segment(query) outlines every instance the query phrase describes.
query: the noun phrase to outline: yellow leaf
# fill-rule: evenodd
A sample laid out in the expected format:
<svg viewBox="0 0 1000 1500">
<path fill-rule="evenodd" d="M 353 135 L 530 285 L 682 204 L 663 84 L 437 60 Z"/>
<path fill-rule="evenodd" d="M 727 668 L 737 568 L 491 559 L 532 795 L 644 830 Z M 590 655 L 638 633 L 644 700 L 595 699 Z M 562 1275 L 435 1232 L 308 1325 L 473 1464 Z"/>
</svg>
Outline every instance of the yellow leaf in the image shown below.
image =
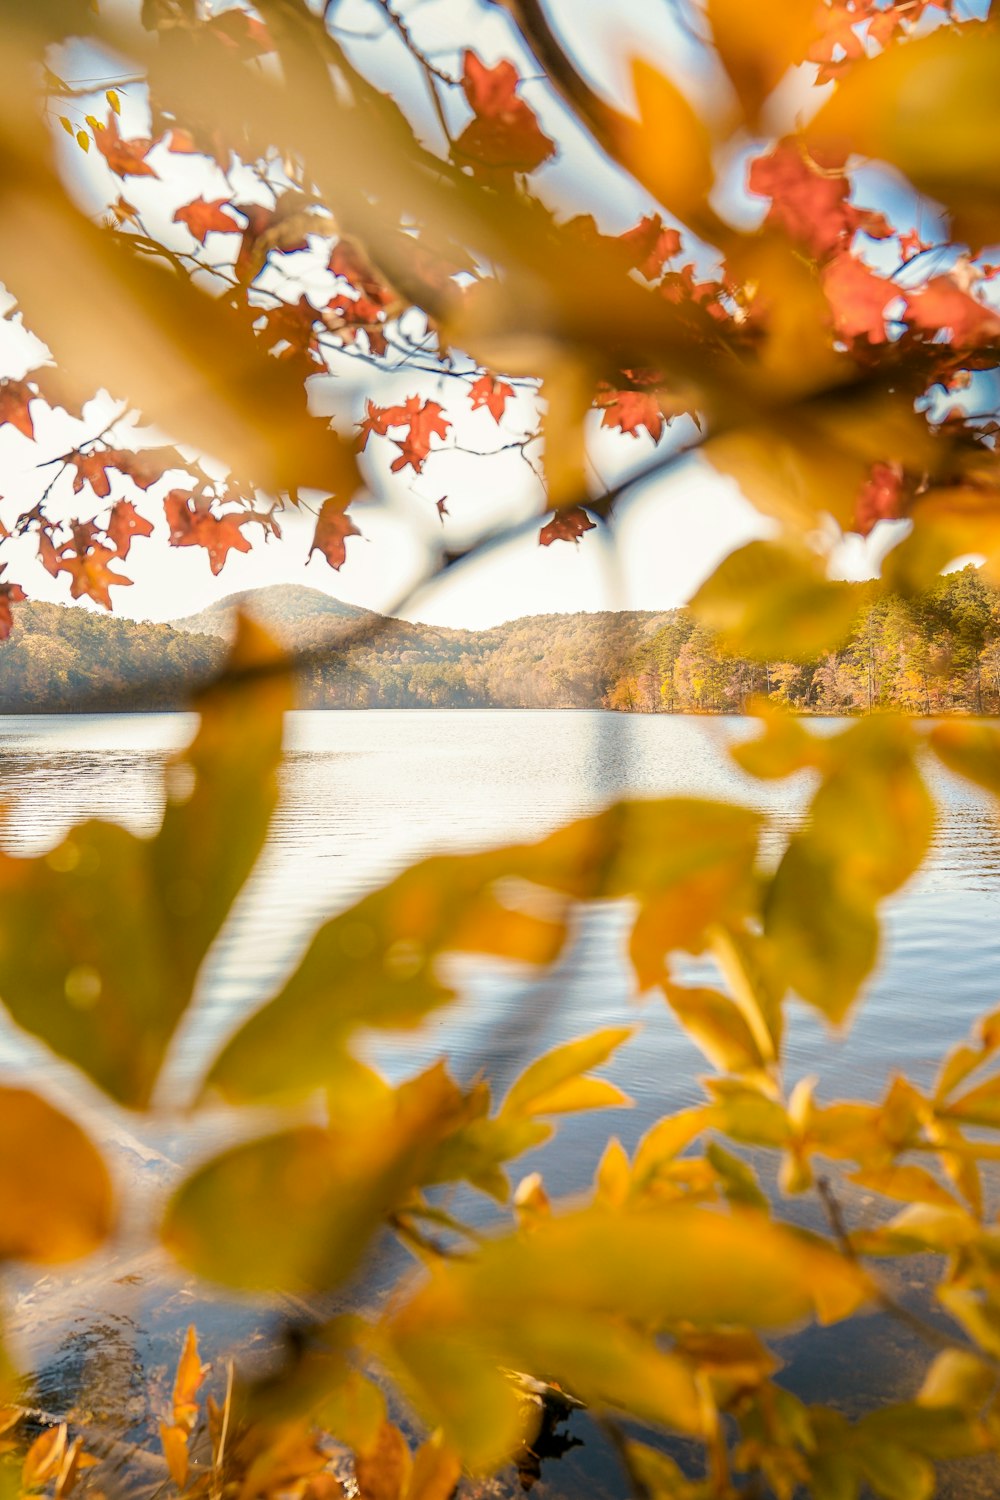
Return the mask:
<svg viewBox="0 0 1000 1500">
<path fill-rule="evenodd" d="M 193 1431 L 198 1415 L 197 1394 L 209 1370 L 209 1366 L 202 1365 L 198 1350 L 196 1328 L 189 1325 L 176 1374 L 172 1398 L 174 1425 L 189 1433 Z"/>
<path fill-rule="evenodd" d="M 1000 730 L 987 723 L 949 722 L 934 725 L 929 736 L 931 746 L 948 769 L 972 781 L 994 795 L 1000 798 Z"/>
<path fill-rule="evenodd" d="M 189 1469 L 188 1446 L 188 1433 L 181 1427 L 161 1423 L 159 1429 L 161 1444 L 170 1475 L 175 1485 L 181 1490 L 185 1488 Z"/>
<path fill-rule="evenodd" d="M 887 1197 L 909 1203 L 920 1202 L 951 1208 L 957 1207 L 957 1201 L 929 1171 L 915 1165 L 894 1165 L 886 1167 L 869 1167 L 851 1174 L 851 1180 L 860 1186 L 869 1188 Z"/>
<path fill-rule="evenodd" d="M 627 166 L 670 212 L 686 222 L 699 219 L 714 179 L 709 131 L 687 98 L 668 77 L 641 56 L 632 60 L 632 78 L 639 112 L 639 123 L 622 118 L 619 125 L 620 147 Z"/>
<path fill-rule="evenodd" d="M 371 1449 L 355 1454 L 355 1474 L 360 1500 L 403 1500 L 407 1496 L 412 1468 L 412 1461 L 408 1444 L 399 1429 L 388 1420 L 381 1424 Z"/>
<path fill-rule="evenodd" d="M 76 133 L 76 142 L 85 154 L 89 153 L 90 145 L 90 137 L 86 131 L 81 128 Z"/>
<path fill-rule="evenodd" d="M 758 123 L 761 107 L 790 66 L 804 61 L 811 41 L 816 33 L 816 5 L 810 0 L 758 0 L 750 7 L 741 0 L 708 0 L 707 13 L 716 47 L 736 90 L 748 124 L 754 128 Z"/>
<path fill-rule="evenodd" d="M 780 976 L 835 1024 L 843 1020 L 877 957 L 879 938 L 878 903 L 914 873 L 927 853 L 933 829 L 934 806 L 914 760 L 913 733 L 903 720 L 869 718 L 843 733 L 828 749 L 828 771 L 813 800 L 806 828 L 792 837 L 764 900 L 765 931 Z"/>
<path fill-rule="evenodd" d="M 701 1106 L 681 1111 L 657 1121 L 639 1142 L 633 1158 L 632 1175 L 635 1190 L 639 1192 L 648 1186 L 662 1167 L 674 1161 L 680 1151 L 699 1135 L 715 1123 L 715 1115 L 711 1107 Z"/>
<path fill-rule="evenodd" d="M 825 737 L 811 734 L 794 715 L 768 699 L 758 698 L 748 703 L 748 712 L 761 723 L 762 733 L 753 739 L 739 741 L 730 748 L 730 754 L 740 767 L 758 779 L 782 779 L 804 769 L 823 769 L 829 760 Z"/>
<path fill-rule="evenodd" d="M 1000 66 L 1000 39 L 994 26 L 967 23 L 958 28 L 942 27 L 928 35 L 888 46 L 880 56 L 856 63 L 806 129 L 810 141 L 821 146 L 880 158 L 897 166 L 917 189 L 947 206 L 952 212 L 956 237 L 976 247 L 995 242 L 1000 226 L 995 194 L 1000 186 L 1000 169 L 989 145 L 1000 125 L 1000 108 L 991 82 Z M 934 120 L 928 116 L 927 99 L 934 98 Z"/>
<path fill-rule="evenodd" d="M 119 96 L 115 90 L 108 90 L 105 96 L 109 105 L 113 111 L 115 115 L 120 115 L 121 111 L 121 106 Z"/>
<path fill-rule="evenodd" d="M 917 1398 L 919 1404 L 931 1407 L 957 1406 L 969 1410 L 976 1410 L 981 1407 L 993 1389 L 996 1381 L 996 1371 L 972 1352 L 959 1349 L 947 1349 L 936 1356 L 925 1377 Z"/>
<path fill-rule="evenodd" d="M 113 1195 L 108 1171 L 96 1148 L 75 1123 L 32 1092 L 0 1086 L 0 1201 L 4 1205 L 0 1223 L 0 1261 L 14 1259 L 48 1262 L 70 1260 L 93 1251 L 109 1233 L 113 1218 Z"/>
<path fill-rule="evenodd" d="M 438 1064 L 396 1090 L 383 1117 L 362 1115 L 349 1130 L 302 1126 L 237 1146 L 199 1167 L 180 1187 L 168 1205 L 161 1237 L 175 1257 L 200 1275 L 235 1287 L 313 1291 L 335 1286 L 356 1266 L 370 1238 L 389 1215 L 403 1208 L 415 1187 L 437 1179 L 438 1150 L 451 1133 L 462 1130 L 482 1106 L 477 1093 L 463 1094 Z"/>
<path fill-rule="evenodd" d="M 47 1484 L 58 1472 L 64 1457 L 67 1445 L 67 1428 L 64 1422 L 43 1432 L 34 1440 L 23 1461 L 21 1480 L 24 1490 L 29 1491 Z"/>
<path fill-rule="evenodd" d="M 621 1208 L 627 1199 L 631 1183 L 631 1169 L 628 1157 L 620 1141 L 613 1137 L 605 1148 L 595 1174 L 594 1181 L 593 1201 L 614 1208 Z"/>
<path fill-rule="evenodd" d="M 941 1109 L 941 1113 L 970 1124 L 995 1128 L 1000 1126 L 1000 1077 L 994 1077 L 979 1085 L 949 1103 L 946 1108 Z"/>
<path fill-rule="evenodd" d="M 761 660 L 811 660 L 828 650 L 834 650 L 846 641 L 858 613 L 857 592 L 845 583 L 827 580 L 820 559 L 804 549 L 756 540 L 730 554 L 689 601 L 692 612 L 730 649 Z"/>
<path fill-rule="evenodd" d="M 501 1118 L 514 1118 L 598 1107 L 628 1102 L 626 1096 L 606 1083 L 580 1077 L 604 1062 L 635 1033 L 633 1027 L 616 1027 L 603 1030 L 586 1037 L 559 1046 L 533 1061 L 510 1088 L 501 1108 Z"/>
<path fill-rule="evenodd" d="M 406 1500 L 450 1500 L 461 1477 L 461 1464 L 457 1454 L 445 1443 L 442 1433 L 434 1434 L 421 1445 L 414 1456 Z"/>
<path fill-rule="evenodd" d="M 667 983 L 663 987 L 667 1001 L 690 1037 L 712 1063 L 722 1070 L 737 1073 L 767 1067 L 765 1059 L 741 1010 L 733 1001 L 719 991 L 706 988 L 693 988 Z"/>
</svg>

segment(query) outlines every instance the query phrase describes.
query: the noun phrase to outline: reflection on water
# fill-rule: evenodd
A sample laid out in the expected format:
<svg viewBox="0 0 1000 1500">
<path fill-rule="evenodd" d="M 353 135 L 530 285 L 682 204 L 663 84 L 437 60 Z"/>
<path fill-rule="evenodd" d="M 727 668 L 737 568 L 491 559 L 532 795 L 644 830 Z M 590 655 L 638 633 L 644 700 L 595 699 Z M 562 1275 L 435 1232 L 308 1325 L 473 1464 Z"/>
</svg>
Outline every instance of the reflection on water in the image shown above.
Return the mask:
<svg viewBox="0 0 1000 1500">
<path fill-rule="evenodd" d="M 283 796 L 268 849 L 206 966 L 199 995 L 170 1059 L 173 1096 L 185 1092 L 234 1022 L 266 998 L 296 958 L 318 921 L 423 853 L 541 836 L 561 822 L 624 795 L 698 795 L 739 799 L 768 813 L 775 850 L 800 817 L 811 784 L 807 774 L 781 784 L 753 782 L 727 761 L 725 745 L 748 731 L 743 721 L 629 717 L 594 712 L 305 712 L 290 716 Z M 788 1045 L 789 1077 L 818 1073 L 824 1099 L 846 1092 L 873 1097 L 897 1068 L 926 1084 L 938 1057 L 1000 993 L 1000 833 L 984 797 L 935 768 L 929 769 L 941 810 L 931 857 L 917 880 L 888 906 L 885 953 L 867 1002 L 848 1036 L 834 1038 L 807 1012 L 794 1014 Z M 655 1117 L 698 1098 L 702 1061 L 663 1006 L 649 1002 L 637 1013 L 622 955 L 625 913 L 600 907 L 581 912 L 571 949 L 551 972 L 526 981 L 467 960 L 454 964 L 464 998 L 403 1044 L 382 1040 L 371 1049 L 385 1068 L 403 1073 L 447 1050 L 460 1077 L 484 1068 L 501 1085 L 536 1051 L 597 1026 L 641 1019 L 641 1033 L 619 1055 L 612 1075 L 637 1101 L 630 1113 L 568 1120 L 544 1160 L 547 1180 L 557 1193 L 586 1184 L 610 1128 L 630 1147 Z M 0 718 L 0 798 L 8 808 L 2 841 L 13 853 L 36 853 L 55 842 L 71 823 L 90 816 L 112 817 L 140 833 L 155 829 L 161 810 L 160 773 L 164 758 L 188 739 L 194 720 L 182 715 Z M 191 1140 L 190 1126 L 150 1127 L 128 1120 L 136 1162 L 161 1162 L 153 1186 L 172 1169 L 146 1150 L 177 1160 L 206 1143 Z M 52 1064 L 40 1048 L 5 1035 L 0 1041 L 0 1060 L 7 1072 L 42 1068 L 57 1087 L 76 1088 L 71 1071 Z M 143 1308 L 140 1321 L 156 1323 L 159 1350 L 169 1319 Z M 198 1313 L 223 1327 L 226 1314 L 214 1303 Z M 78 1329 L 75 1361 L 88 1352 L 85 1333 Z M 799 1353 L 804 1386 L 809 1384 L 810 1357 Z M 830 1355 L 840 1335 L 823 1334 Z M 175 1327 L 188 1316 L 177 1307 Z"/>
</svg>

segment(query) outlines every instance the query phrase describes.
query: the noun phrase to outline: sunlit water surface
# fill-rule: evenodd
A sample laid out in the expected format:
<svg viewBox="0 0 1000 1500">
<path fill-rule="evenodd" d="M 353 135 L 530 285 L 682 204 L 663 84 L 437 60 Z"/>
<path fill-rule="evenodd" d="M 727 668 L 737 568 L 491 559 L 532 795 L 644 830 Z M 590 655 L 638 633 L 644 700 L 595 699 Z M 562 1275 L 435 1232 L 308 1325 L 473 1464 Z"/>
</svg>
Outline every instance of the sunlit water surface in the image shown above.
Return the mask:
<svg viewBox="0 0 1000 1500">
<path fill-rule="evenodd" d="M 728 760 L 727 745 L 753 731 L 747 721 L 539 711 L 298 712 L 289 717 L 282 797 L 267 850 L 208 961 L 198 995 L 169 1059 L 163 1097 L 181 1102 L 226 1034 L 275 990 L 320 921 L 423 854 L 533 838 L 621 796 L 694 795 L 738 800 L 767 812 L 775 850 L 799 820 L 811 786 L 807 775 L 779 784 L 754 782 Z M 927 767 L 940 810 L 932 853 L 920 876 L 887 906 L 885 951 L 865 1002 L 847 1036 L 833 1036 L 800 1006 L 794 1010 L 787 1052 L 788 1078 L 818 1074 L 820 1097 L 876 1096 L 896 1069 L 926 1084 L 939 1057 L 1000 994 L 1000 831 L 985 797 L 934 767 Z M 637 1005 L 622 952 L 628 914 L 620 908 L 592 907 L 582 914 L 569 953 L 543 977 L 497 972 L 471 961 L 455 968 L 463 998 L 417 1033 L 373 1043 L 371 1056 L 398 1077 L 445 1053 L 461 1079 L 483 1070 L 501 1088 L 539 1050 L 602 1025 L 640 1022 L 639 1034 L 620 1053 L 608 1074 L 636 1099 L 633 1110 L 570 1119 L 540 1160 L 551 1192 L 569 1192 L 588 1183 L 608 1132 L 614 1130 L 629 1148 L 658 1115 L 699 1099 L 704 1062 L 661 1003 Z M 195 720 L 183 715 L 0 718 L 0 797 L 7 807 L 2 840 L 10 852 L 31 855 L 52 846 L 74 822 L 91 815 L 119 820 L 138 833 L 154 831 L 162 809 L 163 759 L 189 739 Z M 261 1318 L 177 1286 L 151 1293 L 140 1271 L 108 1298 L 105 1275 L 33 1286 L 22 1294 L 22 1324 L 37 1328 L 43 1306 L 58 1344 L 42 1345 L 53 1404 L 69 1378 L 64 1328 L 70 1325 L 73 1355 L 85 1380 L 102 1357 L 116 1370 L 115 1403 L 141 1408 L 142 1364 L 171 1357 L 177 1330 L 192 1314 L 218 1343 L 245 1340 Z M 122 1115 L 107 1140 L 137 1221 L 180 1163 L 218 1142 L 218 1124 L 200 1125 L 174 1113 L 153 1126 Z M 6 1077 L 30 1075 L 89 1116 L 97 1098 L 40 1047 L 4 1032 L 0 1057 Z M 592 1444 L 587 1466 L 555 1465 L 547 1485 L 605 1492 Z M 814 1344 L 797 1356 L 803 1393 L 827 1376 Z"/>
</svg>

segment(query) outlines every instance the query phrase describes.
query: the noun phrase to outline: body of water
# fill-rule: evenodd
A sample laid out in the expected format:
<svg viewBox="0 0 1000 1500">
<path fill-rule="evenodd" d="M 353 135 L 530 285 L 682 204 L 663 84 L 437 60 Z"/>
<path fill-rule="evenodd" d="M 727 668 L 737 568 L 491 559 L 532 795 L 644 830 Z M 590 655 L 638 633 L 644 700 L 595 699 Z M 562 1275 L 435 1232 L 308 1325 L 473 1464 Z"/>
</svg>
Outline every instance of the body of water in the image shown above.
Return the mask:
<svg viewBox="0 0 1000 1500">
<path fill-rule="evenodd" d="M 749 721 L 540 711 L 299 712 L 289 716 L 282 799 L 267 850 L 207 963 L 197 999 L 178 1036 L 163 1083 L 167 1098 L 182 1099 L 229 1030 L 276 989 L 320 921 L 424 854 L 533 838 L 622 796 L 696 795 L 737 800 L 766 811 L 778 843 L 801 818 L 812 782 L 805 773 L 785 783 L 755 783 L 728 760 L 728 744 L 754 730 Z M 876 1096 L 897 1069 L 927 1084 L 941 1055 L 1000 994 L 1000 829 L 987 798 L 937 768 L 927 768 L 940 809 L 933 851 L 922 873 L 887 906 L 884 955 L 850 1032 L 835 1036 L 801 1006 L 793 1006 L 787 1057 L 788 1080 L 815 1072 L 821 1098 Z M 600 1026 L 639 1022 L 639 1033 L 619 1054 L 608 1074 L 635 1098 L 635 1109 L 566 1120 L 555 1143 L 523 1168 L 541 1167 L 554 1194 L 585 1187 L 612 1130 L 630 1147 L 658 1116 L 703 1097 L 697 1079 L 706 1066 L 661 1001 L 636 1002 L 622 955 L 626 915 L 619 907 L 591 907 L 582 913 L 570 949 L 557 967 L 529 979 L 462 961 L 462 1000 L 405 1041 L 379 1040 L 371 1055 L 397 1077 L 445 1053 L 460 1078 L 483 1069 L 502 1088 L 536 1052 Z M 84 816 L 108 817 L 142 833 L 155 830 L 162 808 L 161 770 L 165 757 L 189 739 L 195 720 L 185 715 L 0 718 L 0 797 L 7 810 L 1 838 L 8 851 L 31 855 L 49 847 Z M 89 1304 L 73 1307 L 76 1335 L 86 1343 L 88 1317 L 123 1317 L 118 1334 L 130 1348 L 137 1330 L 163 1352 L 190 1305 L 190 1290 L 179 1285 L 153 1308 L 140 1290 L 124 1313 L 81 1274 L 69 1286 L 91 1287 Z M 149 1125 L 121 1115 L 115 1129 L 148 1158 L 155 1191 L 174 1166 L 205 1149 L 212 1132 L 177 1116 Z M 7 1076 L 41 1075 L 59 1098 L 69 1091 L 88 1116 L 99 1101 L 41 1049 L 6 1029 L 0 1038 L 0 1061 Z M 221 1338 L 235 1327 L 229 1303 L 199 1302 L 198 1320 Z M 65 1284 L 50 1283 L 48 1327 L 58 1330 Z M 38 1285 L 24 1291 L 21 1324 L 39 1323 Z"/>
</svg>

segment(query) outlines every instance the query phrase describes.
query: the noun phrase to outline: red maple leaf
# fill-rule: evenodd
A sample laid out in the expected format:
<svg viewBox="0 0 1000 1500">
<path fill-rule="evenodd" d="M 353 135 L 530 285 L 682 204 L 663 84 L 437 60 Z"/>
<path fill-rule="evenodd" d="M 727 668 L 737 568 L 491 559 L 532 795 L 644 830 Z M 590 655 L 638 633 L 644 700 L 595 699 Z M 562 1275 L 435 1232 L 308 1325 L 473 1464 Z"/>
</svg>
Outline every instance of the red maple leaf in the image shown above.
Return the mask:
<svg viewBox="0 0 1000 1500">
<path fill-rule="evenodd" d="M 895 233 L 893 226 L 884 214 L 878 211 L 862 208 L 852 203 L 847 203 L 845 211 L 846 221 L 849 232 L 860 229 L 870 238 L 880 240 L 891 238 Z"/>
<path fill-rule="evenodd" d="M 849 254 L 842 254 L 827 264 L 822 273 L 823 290 L 830 305 L 835 332 L 846 340 L 865 337 L 873 344 L 886 343 L 885 307 L 900 294 L 899 289 L 892 283 L 878 276 L 867 266 Z"/>
<path fill-rule="evenodd" d="M 153 144 L 149 138 L 136 138 L 124 140 L 120 137 L 117 117 L 112 113 L 106 127 L 95 129 L 94 136 L 96 145 L 112 171 L 119 176 L 150 176 L 156 178 L 157 174 L 145 159 Z"/>
<path fill-rule="evenodd" d="M 201 196 L 178 209 L 173 216 L 173 221 L 185 224 L 194 238 L 204 245 L 208 232 L 236 233 L 240 232 L 240 226 L 227 214 L 223 210 L 230 200 L 223 198 L 207 201 Z"/>
<path fill-rule="evenodd" d="M 657 280 L 663 272 L 664 263 L 674 258 L 680 251 L 682 243 L 680 233 L 672 227 L 664 227 L 659 215 L 643 217 L 636 226 L 619 236 L 620 242 L 629 248 L 631 264 L 649 280 Z"/>
<path fill-rule="evenodd" d="M 324 501 L 321 507 L 308 557 L 312 556 L 313 552 L 319 551 L 333 569 L 338 570 L 346 560 L 346 539 L 351 536 L 357 536 L 362 534 L 339 502 L 332 496 Z"/>
<path fill-rule="evenodd" d="M 843 244 L 849 233 L 848 196 L 851 184 L 843 173 L 807 158 L 794 142 L 779 142 L 773 151 L 750 162 L 747 179 L 748 191 L 773 200 L 765 218 L 782 228 L 790 237 L 806 246 L 816 258 L 821 258 Z"/>
<path fill-rule="evenodd" d="M 60 569 L 60 555 L 54 545 L 48 532 L 41 528 L 38 533 L 38 557 L 41 564 L 51 576 L 56 577 Z"/>
<path fill-rule="evenodd" d="M 6 380 L 0 383 L 0 424 L 11 424 L 31 440 L 34 436 L 33 422 L 29 408 L 29 403 L 36 398 L 36 393 L 24 381 Z"/>
<path fill-rule="evenodd" d="M 256 57 L 275 50 L 267 28 L 261 20 L 251 16 L 241 9 L 235 8 L 208 19 L 204 24 L 204 30 L 224 46 L 247 58 Z"/>
<path fill-rule="evenodd" d="M 603 402 L 604 408 L 601 425 L 610 428 L 618 428 L 634 437 L 639 437 L 639 428 L 644 426 L 654 441 L 658 441 L 663 432 L 664 418 L 655 396 L 647 392 L 629 390 L 611 391 L 609 398 Z"/>
<path fill-rule="evenodd" d="M 175 448 L 164 446 L 138 451 L 110 448 L 94 449 L 87 453 L 73 453 L 66 461 L 76 469 L 73 484 L 73 493 L 80 493 L 85 483 L 89 483 L 96 497 L 106 498 L 110 495 L 111 483 L 107 470 L 116 470 L 128 476 L 139 487 L 146 490 L 161 479 L 168 469 L 183 467 L 183 460 Z"/>
<path fill-rule="evenodd" d="M 514 397 L 515 392 L 512 386 L 488 374 L 483 374 L 473 383 L 469 392 L 470 401 L 474 410 L 484 407 L 488 409 L 498 425 L 502 420 L 508 400 Z"/>
<path fill-rule="evenodd" d="M 383 304 L 362 294 L 355 298 L 341 295 L 331 300 L 322 314 L 322 319 L 327 328 L 341 336 L 345 344 L 354 344 L 360 332 L 364 332 L 367 336 L 370 353 L 378 356 L 386 353 L 388 346 L 382 326 L 385 316 Z"/>
<path fill-rule="evenodd" d="M 868 478 L 856 497 L 853 529 L 863 536 L 868 536 L 878 521 L 885 519 L 897 519 L 900 515 L 903 473 L 900 465 L 881 462 L 876 462 L 872 467 Z"/>
<path fill-rule="evenodd" d="M 912 328 L 933 334 L 948 329 L 951 344 L 957 348 L 968 348 L 979 344 L 997 342 L 1000 338 L 1000 315 L 973 297 L 961 287 L 951 275 L 943 274 L 933 278 L 920 288 L 906 293 L 906 320 Z"/>
<path fill-rule="evenodd" d="M 371 432 L 385 437 L 393 427 L 406 427 L 406 437 L 393 439 L 401 449 L 391 466 L 391 472 L 398 472 L 408 465 L 419 473 L 430 452 L 430 440 L 435 435 L 442 439 L 446 437 L 450 427 L 449 420 L 443 416 L 443 407 L 431 400 L 423 401 L 417 396 L 410 396 L 404 404 L 390 407 L 379 407 L 368 401 L 366 418 L 358 425 L 364 434 L 361 445 L 363 449 Z"/>
<path fill-rule="evenodd" d="M 96 449 L 86 453 L 72 453 L 67 460 L 67 464 L 72 464 L 76 471 L 73 482 L 73 493 L 80 493 L 85 483 L 89 483 L 95 495 L 104 499 L 110 495 L 110 481 L 107 470 L 116 466 L 114 450 L 109 449 Z"/>
<path fill-rule="evenodd" d="M 109 522 L 106 529 L 108 537 L 118 553 L 123 559 L 128 556 L 132 540 L 136 537 L 146 537 L 152 534 L 154 529 L 152 523 L 138 512 L 133 503 L 124 499 L 116 502 L 112 508 Z"/>
<path fill-rule="evenodd" d="M 587 531 L 595 528 L 595 523 L 582 507 L 570 507 L 556 513 L 552 520 L 542 527 L 539 533 L 539 545 L 548 546 L 557 540 L 571 541 L 578 544 L 580 536 Z"/>
<path fill-rule="evenodd" d="M 201 546 L 208 552 L 212 574 L 217 575 L 221 570 L 231 549 L 245 553 L 251 551 L 251 545 L 240 529 L 249 520 L 250 516 L 231 513 L 218 516 L 211 512 L 211 501 L 179 489 L 168 493 L 164 500 L 164 509 L 170 530 L 169 544 L 176 547 Z"/>
<path fill-rule="evenodd" d="M 379 280 L 375 270 L 361 248 L 350 240 L 342 239 L 333 247 L 328 264 L 332 274 L 345 280 L 371 300 L 384 307 L 393 301 L 394 293 Z"/>
<path fill-rule="evenodd" d="M 119 555 L 108 547 L 97 545 L 81 555 L 73 556 L 61 555 L 59 570 L 68 572 L 71 576 L 70 591 L 73 598 L 78 599 L 85 595 L 109 610 L 113 607 L 109 591 L 111 586 L 131 586 L 132 580 L 111 570 L 107 565 Z"/>
<path fill-rule="evenodd" d="M 904 262 L 925 251 L 930 248 L 928 244 L 924 242 L 916 230 L 910 230 L 899 236 L 900 253 Z"/>
<path fill-rule="evenodd" d="M 388 407 L 380 407 L 370 400 L 366 401 L 366 415 L 358 425 L 361 435 L 360 447 L 363 451 L 370 435 L 386 436 L 390 426 L 399 418 L 393 418 L 392 414 L 401 409 Z"/>
<path fill-rule="evenodd" d="M 13 624 L 12 604 L 24 601 L 27 597 L 22 587 L 15 582 L 0 581 L 0 641 L 6 640 L 10 635 Z M 6 571 L 7 564 L 2 564 L 0 568 L 0 576 Z"/>
<path fill-rule="evenodd" d="M 284 342 L 302 353 L 314 343 L 314 326 L 320 315 L 303 293 L 295 303 L 283 302 L 266 312 L 266 334 L 268 346 L 272 347 L 279 342 Z"/>
<path fill-rule="evenodd" d="M 455 154 L 470 161 L 475 175 L 488 177 L 497 173 L 532 172 L 553 154 L 556 144 L 543 133 L 533 110 L 517 93 L 520 76 L 514 64 L 507 59 L 489 67 L 470 49 L 463 56 L 463 91 L 474 116 L 454 145 Z"/>
</svg>

